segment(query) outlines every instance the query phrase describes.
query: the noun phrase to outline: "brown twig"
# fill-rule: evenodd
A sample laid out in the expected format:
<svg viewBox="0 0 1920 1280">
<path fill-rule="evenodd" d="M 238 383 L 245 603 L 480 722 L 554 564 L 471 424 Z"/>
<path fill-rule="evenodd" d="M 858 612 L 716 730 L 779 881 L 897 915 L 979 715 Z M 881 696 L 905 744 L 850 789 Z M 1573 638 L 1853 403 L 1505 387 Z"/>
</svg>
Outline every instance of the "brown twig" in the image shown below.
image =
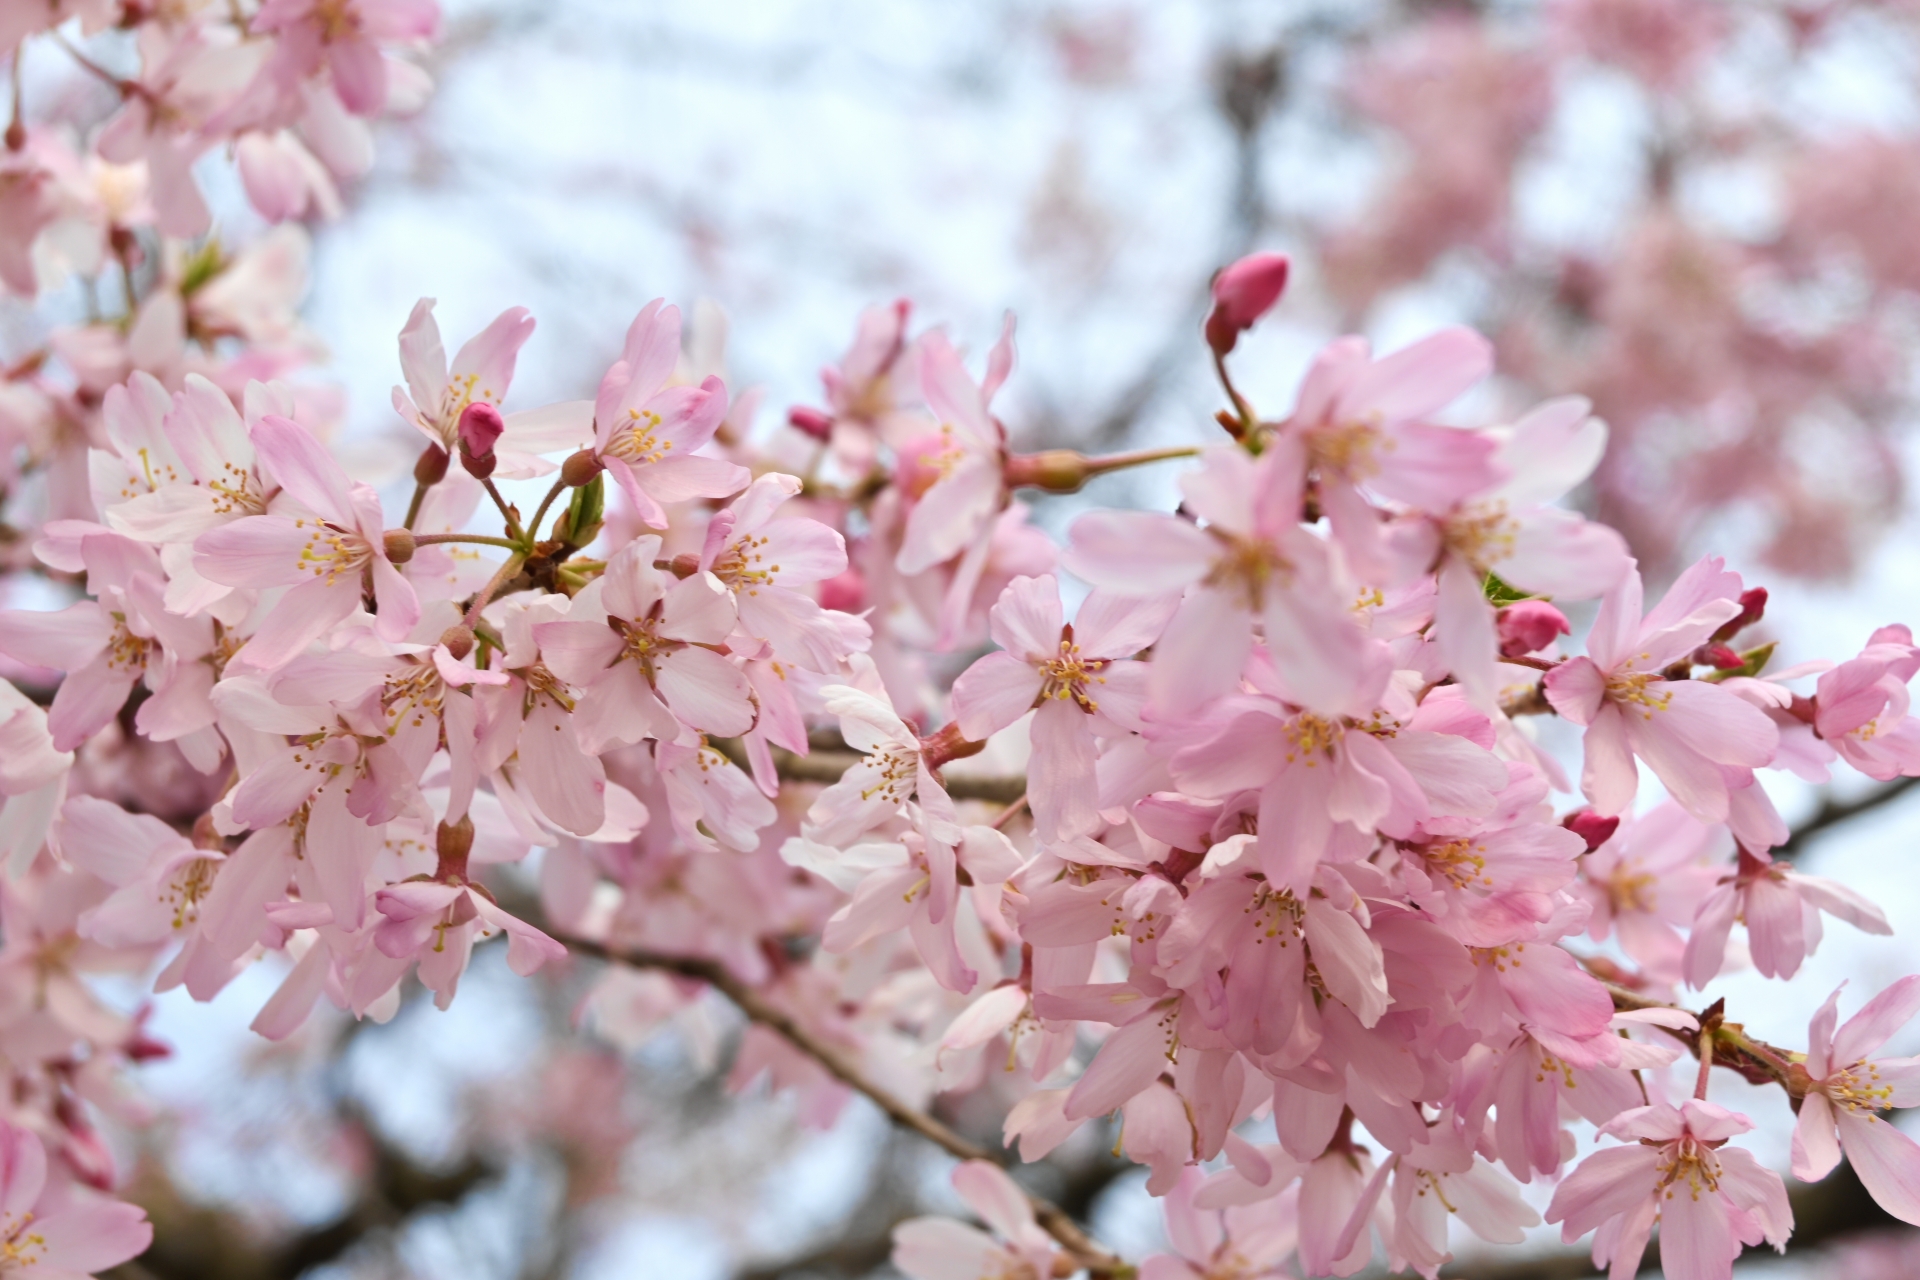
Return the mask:
<svg viewBox="0 0 1920 1280">
<path fill-rule="evenodd" d="M 1807 842 L 1830 828 L 1880 808 L 1898 799 L 1920 782 L 1920 777 L 1900 777 L 1852 800 L 1838 800 L 1828 795 L 1808 819 L 1795 828 L 1787 841 L 1771 852 L 1775 858 L 1789 858 L 1803 852 Z"/>
<path fill-rule="evenodd" d="M 603 960 L 672 973 L 704 982 L 728 998 L 750 1020 L 778 1033 L 836 1079 L 868 1098 L 893 1122 L 917 1134 L 959 1159 L 997 1161 L 996 1153 L 969 1140 L 930 1115 L 912 1107 L 872 1081 L 845 1054 L 716 961 L 629 947 L 614 948 L 592 940 L 564 936 L 561 940 L 576 954 L 589 955 Z M 1095 1278 L 1131 1275 L 1132 1267 L 1093 1240 L 1068 1214 L 1050 1201 L 1027 1192 L 1036 1221 Z"/>
</svg>

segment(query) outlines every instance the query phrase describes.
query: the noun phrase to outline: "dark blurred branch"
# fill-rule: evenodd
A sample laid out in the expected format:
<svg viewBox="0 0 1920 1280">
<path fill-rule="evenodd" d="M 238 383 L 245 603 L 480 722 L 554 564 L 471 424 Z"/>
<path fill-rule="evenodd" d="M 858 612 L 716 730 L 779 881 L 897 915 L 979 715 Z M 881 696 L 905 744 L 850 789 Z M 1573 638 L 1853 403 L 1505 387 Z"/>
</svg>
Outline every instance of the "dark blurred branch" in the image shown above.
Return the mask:
<svg viewBox="0 0 1920 1280">
<path fill-rule="evenodd" d="M 314 1268 L 339 1259 L 361 1240 L 399 1226 L 420 1210 L 456 1203 L 500 1171 L 476 1156 L 449 1170 L 434 1169 L 418 1162 L 398 1147 L 369 1132 L 373 1158 L 358 1200 L 337 1219 L 280 1241 L 262 1240 L 257 1229 L 226 1210 L 190 1201 L 160 1167 L 151 1165 L 131 1189 L 131 1196 L 147 1210 L 156 1230 L 152 1246 L 137 1261 L 101 1274 L 105 1280 L 293 1280 Z"/>
<path fill-rule="evenodd" d="M 998 1162 L 997 1154 L 969 1140 L 934 1117 L 912 1107 L 872 1080 L 845 1054 L 716 961 L 631 947 L 615 948 L 590 940 L 562 936 L 560 940 L 573 952 L 631 966 L 668 972 L 704 982 L 725 996 L 750 1020 L 777 1032 L 836 1079 L 871 1100 L 892 1122 L 925 1138 L 958 1159 Z M 1027 1192 L 1036 1221 L 1094 1277 L 1113 1276 L 1127 1272 L 1127 1263 L 1092 1239 L 1066 1212 L 1049 1200 Z"/>
<path fill-rule="evenodd" d="M 1828 795 L 1811 816 L 1794 829 L 1788 841 L 1771 852 L 1775 858 L 1790 858 L 1804 852 L 1807 842 L 1830 829 L 1852 819 L 1874 811 L 1898 799 L 1920 782 L 1920 777 L 1901 777 L 1852 800 L 1840 800 Z"/>
</svg>

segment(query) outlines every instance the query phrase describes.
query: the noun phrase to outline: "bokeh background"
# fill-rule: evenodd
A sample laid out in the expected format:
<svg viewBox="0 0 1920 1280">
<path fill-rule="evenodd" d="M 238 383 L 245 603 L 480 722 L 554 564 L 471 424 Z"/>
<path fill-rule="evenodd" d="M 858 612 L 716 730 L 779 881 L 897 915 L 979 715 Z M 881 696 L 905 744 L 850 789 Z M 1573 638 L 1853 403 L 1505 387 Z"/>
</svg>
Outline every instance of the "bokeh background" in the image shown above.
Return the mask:
<svg viewBox="0 0 1920 1280">
<path fill-rule="evenodd" d="M 1497 341 L 1502 376 L 1458 409 L 1463 421 L 1496 421 L 1546 394 L 1588 394 L 1615 430 L 1606 464 L 1579 500 L 1626 531 L 1650 578 L 1665 578 L 1710 546 L 1774 591 L 1766 628 L 1784 660 L 1855 652 L 1875 625 L 1920 614 L 1920 529 L 1905 481 L 1916 461 L 1914 358 L 1920 337 L 1920 5 L 1682 0 L 1449 3 L 974 0 L 450 0 L 426 109 L 380 131 L 375 168 L 314 236 L 304 316 L 346 398 L 341 449 L 369 459 L 406 433 L 389 406 L 398 329 L 423 295 L 454 342 L 509 305 L 529 305 L 541 326 L 522 355 L 509 409 L 590 394 L 639 305 L 660 294 L 698 312 L 699 358 L 761 393 L 756 430 L 779 431 L 787 406 L 819 401 L 817 370 L 844 350 L 860 307 L 901 297 L 977 352 L 1017 313 L 1021 364 L 998 405 L 1018 446 L 1109 449 L 1210 440 L 1219 399 L 1197 333 L 1210 272 L 1255 247 L 1293 255 L 1292 291 L 1233 357 L 1243 390 L 1277 417 L 1316 346 L 1345 331 L 1390 348 L 1445 323 L 1475 324 Z M 163 1117 L 120 1137 L 161 1234 L 148 1274 L 252 1277 L 610 1278 L 884 1275 L 887 1232 L 900 1218 L 953 1207 L 946 1161 L 857 1101 L 825 1118 L 730 1075 L 742 1028 L 717 998 L 640 1039 L 599 1034 L 580 1008 L 588 973 L 517 980 L 485 949 L 450 1013 L 413 995 L 385 1026 L 321 1016 L 278 1047 L 245 1030 L 278 977 L 255 969 L 208 1007 L 162 996 L 151 1028 L 177 1048 L 123 1105 Z M 1844 977 L 1861 996 L 1920 966 L 1920 803 L 1906 798 L 1830 828 L 1801 849 L 1802 866 L 1867 890 L 1895 921 L 1896 937 L 1871 940 L 1840 927 L 1790 988 L 1737 974 L 1714 986 L 1763 1038 L 1801 1043 L 1811 1009 Z M 1920 1248 L 1839 1193 L 1801 1207 L 1803 1248 L 1745 1273 L 1864 1280 L 1920 1274 Z M 1158 1241 L 1158 1209 L 1091 1130 L 1032 1172 L 1036 1187 L 1091 1218 L 1104 1241 L 1136 1257 Z M 1055 533 L 1084 504 L 1172 506 L 1168 473 L 1118 475 L 1035 513 Z M 1462 1253 L 1462 1275 L 1577 1276 L 1584 1267 L 1546 1232 L 1526 1259 Z M 1789 1116 L 1774 1098 L 1753 1098 L 1762 1156 L 1784 1169 Z M 238 244 L 264 233 L 229 190 L 221 231 Z M 1813 815 L 1827 797 L 1791 783 L 1776 796 L 1789 818 Z M 991 1141 L 998 1116 L 959 1104 L 947 1118 Z M 635 1008 L 670 1007 L 654 974 L 629 993 Z"/>
</svg>

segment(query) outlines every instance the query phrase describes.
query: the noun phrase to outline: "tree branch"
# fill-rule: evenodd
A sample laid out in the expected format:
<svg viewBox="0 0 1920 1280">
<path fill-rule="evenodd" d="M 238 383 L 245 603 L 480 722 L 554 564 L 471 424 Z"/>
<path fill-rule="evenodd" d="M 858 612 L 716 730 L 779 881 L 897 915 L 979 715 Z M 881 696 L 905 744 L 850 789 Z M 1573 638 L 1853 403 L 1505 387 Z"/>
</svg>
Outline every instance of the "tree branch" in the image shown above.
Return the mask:
<svg viewBox="0 0 1920 1280">
<path fill-rule="evenodd" d="M 563 936 L 560 940 L 573 952 L 613 962 L 674 973 L 707 983 L 729 999 L 747 1018 L 780 1034 L 839 1081 L 870 1099 L 894 1123 L 926 1139 L 958 1159 L 998 1162 L 997 1154 L 962 1136 L 938 1120 L 914 1108 L 871 1080 L 838 1048 L 830 1044 L 716 961 L 629 947 L 616 948 L 591 940 Z M 1027 1196 L 1038 1224 L 1095 1277 L 1116 1277 L 1131 1274 L 1131 1266 L 1092 1239 L 1062 1208 L 1028 1191 Z"/>
<path fill-rule="evenodd" d="M 1900 777 L 1852 800 L 1837 800 L 1829 794 L 1808 819 L 1793 830 L 1787 842 L 1772 851 L 1774 858 L 1791 858 L 1804 851 L 1807 842 L 1831 828 L 1878 809 L 1898 799 L 1920 782 L 1918 777 Z"/>
</svg>

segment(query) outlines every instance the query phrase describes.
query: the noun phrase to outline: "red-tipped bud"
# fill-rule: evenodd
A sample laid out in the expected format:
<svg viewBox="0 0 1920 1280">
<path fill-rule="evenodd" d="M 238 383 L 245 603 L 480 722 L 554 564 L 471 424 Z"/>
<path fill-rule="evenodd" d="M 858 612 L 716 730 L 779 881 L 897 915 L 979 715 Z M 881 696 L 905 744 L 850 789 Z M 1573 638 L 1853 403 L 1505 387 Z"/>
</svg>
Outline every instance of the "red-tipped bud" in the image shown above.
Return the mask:
<svg viewBox="0 0 1920 1280">
<path fill-rule="evenodd" d="M 1710 639 L 1715 642 L 1728 642 L 1746 628 L 1755 624 L 1763 618 L 1769 594 L 1765 587 L 1754 587 L 1743 592 L 1739 598 L 1741 612 L 1718 629 Z"/>
<path fill-rule="evenodd" d="M 1562 825 L 1585 841 L 1587 852 L 1592 852 L 1612 838 L 1622 821 L 1618 816 L 1604 817 L 1589 809 L 1580 809 L 1563 819 Z"/>
<path fill-rule="evenodd" d="M 1699 665 L 1710 665 L 1721 671 L 1738 670 L 1746 665 L 1745 657 L 1724 644 L 1711 642 L 1697 648 L 1689 657 L 1692 662 Z"/>
<path fill-rule="evenodd" d="M 1497 616 L 1501 657 L 1514 658 L 1537 652 L 1552 644 L 1556 636 L 1570 634 L 1570 625 L 1564 614 L 1547 601 L 1523 600 L 1501 609 Z"/>
<path fill-rule="evenodd" d="M 467 404 L 458 421 L 458 445 L 464 468 L 477 478 L 485 479 L 492 474 L 497 464 L 494 447 L 504 430 L 504 422 L 497 408 L 483 400 Z"/>
<path fill-rule="evenodd" d="M 788 421 L 791 426 L 819 442 L 826 443 L 831 437 L 834 421 L 832 417 L 819 410 L 802 406 L 793 406 L 788 413 Z"/>
<path fill-rule="evenodd" d="M 420 456 L 416 463 L 413 474 L 417 484 L 423 487 L 430 487 L 437 484 L 445 477 L 450 461 L 449 453 L 438 445 L 429 445 Z"/>
<path fill-rule="evenodd" d="M 1219 272 L 1212 283 L 1213 307 L 1205 323 L 1205 337 L 1215 352 L 1223 356 L 1233 349 L 1241 332 L 1250 328 L 1275 305 L 1285 289 L 1290 269 L 1289 259 L 1282 253 L 1257 253 L 1243 258 Z"/>
<path fill-rule="evenodd" d="M 476 642 L 475 633 L 468 627 L 463 624 L 457 624 L 444 631 L 439 641 L 454 659 L 463 660 L 472 653 Z"/>
<path fill-rule="evenodd" d="M 589 448 L 580 450 L 568 457 L 561 467 L 561 477 L 564 483 L 570 487 L 577 488 L 588 484 L 604 470 L 603 465 L 593 450 Z"/>
<path fill-rule="evenodd" d="M 412 559 L 417 549 L 416 539 L 412 532 L 404 528 L 386 530 L 383 537 L 384 552 L 389 562 L 396 565 L 406 563 Z"/>
</svg>

